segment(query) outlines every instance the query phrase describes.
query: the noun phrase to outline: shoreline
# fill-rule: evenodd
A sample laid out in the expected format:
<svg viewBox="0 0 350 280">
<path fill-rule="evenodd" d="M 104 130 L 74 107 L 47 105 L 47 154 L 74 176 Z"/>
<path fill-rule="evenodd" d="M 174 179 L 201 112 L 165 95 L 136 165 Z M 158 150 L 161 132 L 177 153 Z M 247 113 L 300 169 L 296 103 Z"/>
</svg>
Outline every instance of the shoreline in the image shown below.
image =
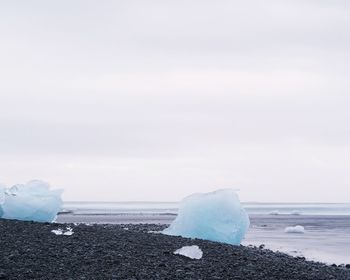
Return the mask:
<svg viewBox="0 0 350 280">
<path fill-rule="evenodd" d="M 346 267 L 330 266 L 322 263 L 307 261 L 302 257 L 293 257 L 283 253 L 275 252 L 257 247 L 236 246 L 197 239 L 192 239 L 153 233 L 148 232 L 161 230 L 166 225 L 146 224 L 96 224 L 92 225 L 78 224 L 40 223 L 9 220 L 0 219 L 0 279 L 135 279 L 250 279 L 283 280 L 302 279 L 329 280 L 333 279 L 350 280 L 350 269 Z M 203 257 L 197 261 L 181 256 L 172 254 L 175 250 L 188 245 L 198 245 L 203 252 Z M 69 236 L 56 235 L 50 230 L 64 229 L 71 226 L 73 234 Z"/>
<path fill-rule="evenodd" d="M 339 265 L 350 263 L 349 255 L 350 247 L 350 216 L 306 215 L 251 215 L 250 218 L 251 225 L 242 243 L 244 246 L 252 245 L 259 246 L 264 243 L 265 248 L 286 253 L 293 256 L 300 256 L 313 261 Z M 107 214 L 108 215 L 67 214 L 59 215 L 57 221 L 61 223 L 70 223 L 111 224 L 164 224 L 168 225 L 173 221 L 176 216 L 144 213 L 133 213 Z M 284 231 L 287 226 L 301 225 L 305 227 L 305 234 L 288 234 Z"/>
</svg>

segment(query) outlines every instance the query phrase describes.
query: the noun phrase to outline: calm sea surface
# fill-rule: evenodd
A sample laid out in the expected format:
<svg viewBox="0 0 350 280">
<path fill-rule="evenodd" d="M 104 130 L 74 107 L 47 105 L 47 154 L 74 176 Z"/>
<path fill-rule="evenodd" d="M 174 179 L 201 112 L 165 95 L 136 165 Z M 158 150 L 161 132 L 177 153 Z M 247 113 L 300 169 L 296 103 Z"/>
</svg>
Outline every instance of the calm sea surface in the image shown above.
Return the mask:
<svg viewBox="0 0 350 280">
<path fill-rule="evenodd" d="M 265 244 L 266 248 L 287 253 L 296 256 L 303 256 L 310 260 L 340 264 L 350 263 L 350 204 L 294 203 L 242 203 L 249 214 L 251 221 L 251 226 L 242 245 L 256 245 Z M 112 223 L 116 224 L 137 223 L 154 223 L 169 224 L 176 216 L 179 204 L 174 202 L 65 202 L 63 212 L 57 217 L 57 222 L 96 223 Z M 285 233 L 284 229 L 288 226 L 294 226 L 301 225 L 305 227 L 305 233 Z"/>
</svg>

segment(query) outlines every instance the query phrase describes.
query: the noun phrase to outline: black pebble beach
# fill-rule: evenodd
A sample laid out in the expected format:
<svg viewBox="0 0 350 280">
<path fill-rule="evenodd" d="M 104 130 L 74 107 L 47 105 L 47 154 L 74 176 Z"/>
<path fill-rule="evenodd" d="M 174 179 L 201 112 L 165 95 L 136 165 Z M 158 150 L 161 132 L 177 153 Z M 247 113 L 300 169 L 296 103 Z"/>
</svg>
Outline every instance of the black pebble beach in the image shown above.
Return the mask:
<svg viewBox="0 0 350 280">
<path fill-rule="evenodd" d="M 148 232 L 163 229 L 163 225 L 79 225 L 55 224 L 17 221 L 0 219 L 0 279 L 131 279 L 215 279 L 294 280 L 315 280 L 350 279 L 350 269 L 346 267 L 329 266 L 319 263 L 306 261 L 302 258 L 294 258 L 282 253 L 275 253 L 271 251 L 254 247 L 234 246 L 197 239 L 189 239 Z M 188 245 L 198 245 L 203 252 L 203 257 L 197 260 L 173 254 L 175 250 Z M 68 226 L 72 227 L 74 234 L 70 236 L 56 235 L 50 231 L 60 228 L 64 229 Z"/>
</svg>

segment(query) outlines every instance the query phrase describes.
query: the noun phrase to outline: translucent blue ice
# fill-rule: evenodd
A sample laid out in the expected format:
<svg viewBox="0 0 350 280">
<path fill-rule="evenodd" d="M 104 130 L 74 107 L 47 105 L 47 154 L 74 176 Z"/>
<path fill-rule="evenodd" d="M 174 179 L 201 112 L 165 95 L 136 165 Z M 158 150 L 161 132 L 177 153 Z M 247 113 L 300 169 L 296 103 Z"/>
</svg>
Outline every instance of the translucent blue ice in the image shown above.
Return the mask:
<svg viewBox="0 0 350 280">
<path fill-rule="evenodd" d="M 26 184 L 21 184 L 15 185 L 10 188 L 6 188 L 0 185 L 0 218 L 10 219 L 25 220 L 43 222 L 52 222 L 56 217 L 62 206 L 62 201 L 61 196 L 62 190 L 50 190 L 48 184 L 44 182 L 36 180 L 32 180 Z"/>
<path fill-rule="evenodd" d="M 230 189 L 224 189 L 213 192 L 201 194 L 194 194 L 187 197 L 181 202 L 178 214 L 176 218 L 169 227 L 161 232 L 168 235 L 174 235 L 192 238 L 197 238 L 226 243 L 235 245 L 239 245 L 249 227 L 250 222 L 248 215 L 241 205 L 238 196 L 234 190 Z"/>
</svg>

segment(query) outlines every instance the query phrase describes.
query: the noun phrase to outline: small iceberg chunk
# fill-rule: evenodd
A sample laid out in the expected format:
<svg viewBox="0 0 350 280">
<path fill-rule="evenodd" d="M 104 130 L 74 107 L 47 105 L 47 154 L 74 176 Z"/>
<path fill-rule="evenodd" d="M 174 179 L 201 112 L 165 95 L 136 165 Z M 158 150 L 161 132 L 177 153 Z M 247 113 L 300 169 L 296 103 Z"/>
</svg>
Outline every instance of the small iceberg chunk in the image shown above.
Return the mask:
<svg viewBox="0 0 350 280">
<path fill-rule="evenodd" d="M 284 233 L 296 233 L 300 234 L 305 233 L 305 229 L 304 227 L 300 225 L 298 225 L 294 226 L 286 227 L 284 231 L 286 232 Z"/>
<path fill-rule="evenodd" d="M 280 214 L 278 210 L 274 210 L 268 213 L 270 215 L 279 215 Z"/>
<path fill-rule="evenodd" d="M 66 230 L 63 230 L 59 228 L 60 229 L 55 230 L 51 230 L 51 232 L 57 235 L 63 235 L 70 236 L 74 233 L 71 227 L 67 227 Z"/>
<path fill-rule="evenodd" d="M 15 185 L 10 188 L 5 188 L 0 186 L 0 218 L 44 222 L 52 222 L 56 217 L 62 206 L 62 201 L 61 196 L 62 190 L 50 190 L 49 184 L 34 179 L 26 184 L 19 184 Z"/>
<path fill-rule="evenodd" d="M 62 229 L 59 229 L 55 230 L 51 230 L 51 232 L 57 235 L 62 235 L 63 234 L 63 230 Z"/>
<path fill-rule="evenodd" d="M 72 229 L 73 228 L 67 227 L 65 233 L 64 231 L 63 235 L 69 236 L 73 234 L 74 233 Z"/>
<path fill-rule="evenodd" d="M 146 233 L 157 234 L 163 233 L 160 231 L 156 231 L 150 230 Z"/>
<path fill-rule="evenodd" d="M 203 255 L 203 253 L 201 249 L 196 245 L 192 245 L 194 246 L 185 246 L 175 251 L 174 254 L 182 255 L 192 259 L 201 259 Z"/>
<path fill-rule="evenodd" d="M 168 228 L 162 231 L 163 234 L 193 238 L 197 238 L 226 243 L 235 245 L 239 245 L 249 227 L 250 222 L 248 215 L 241 205 L 237 193 L 232 189 L 225 189 L 207 193 L 200 193 L 191 195 L 183 199 L 179 207 L 178 215 Z"/>
</svg>

